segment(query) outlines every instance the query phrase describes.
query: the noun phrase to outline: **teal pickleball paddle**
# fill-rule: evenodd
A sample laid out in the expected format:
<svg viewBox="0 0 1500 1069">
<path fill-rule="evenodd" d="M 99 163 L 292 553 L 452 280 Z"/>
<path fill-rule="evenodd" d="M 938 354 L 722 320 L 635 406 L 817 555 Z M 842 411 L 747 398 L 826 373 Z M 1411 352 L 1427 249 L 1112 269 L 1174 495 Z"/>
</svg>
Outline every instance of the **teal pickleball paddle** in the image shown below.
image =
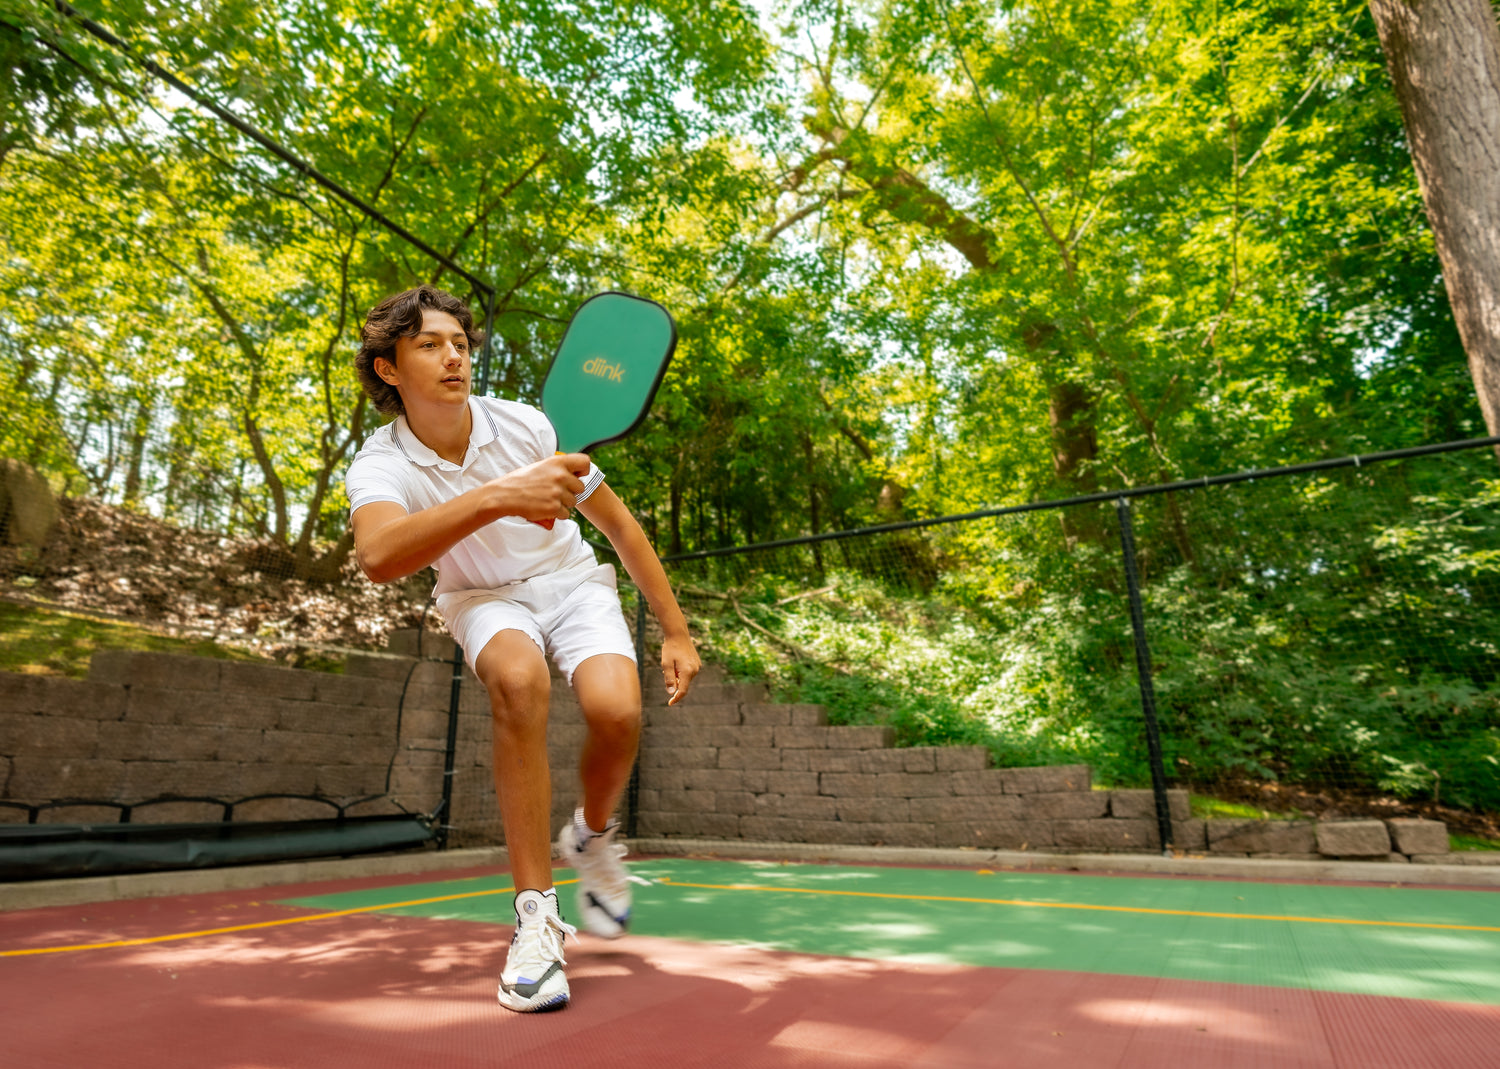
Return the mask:
<svg viewBox="0 0 1500 1069">
<path fill-rule="evenodd" d="M 677 337 L 674 321 L 664 307 L 653 301 L 621 292 L 605 292 L 589 298 L 574 313 L 542 385 L 541 406 L 557 433 L 559 453 L 587 452 L 627 435 L 643 421 L 675 349 Z"/>
<path fill-rule="evenodd" d="M 590 297 L 575 311 L 546 375 L 541 392 L 541 407 L 556 431 L 558 453 L 586 453 L 628 435 L 643 421 L 675 350 L 677 335 L 674 321 L 664 307 L 654 301 L 613 290 Z M 541 525 L 550 528 L 551 520 Z"/>
</svg>

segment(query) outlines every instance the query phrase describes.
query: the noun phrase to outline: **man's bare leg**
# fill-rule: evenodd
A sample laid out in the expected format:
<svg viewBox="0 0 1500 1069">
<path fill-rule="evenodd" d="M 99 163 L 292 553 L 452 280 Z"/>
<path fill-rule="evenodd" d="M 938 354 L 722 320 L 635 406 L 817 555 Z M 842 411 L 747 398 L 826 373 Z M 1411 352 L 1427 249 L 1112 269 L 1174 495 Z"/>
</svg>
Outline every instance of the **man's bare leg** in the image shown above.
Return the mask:
<svg viewBox="0 0 1500 1069">
<path fill-rule="evenodd" d="M 488 692 L 491 701 L 494 752 L 493 769 L 514 885 L 518 891 L 529 889 L 544 891 L 553 887 L 551 856 L 551 787 L 546 738 L 551 679 L 544 655 L 526 633 L 505 629 L 488 642 L 475 661 L 476 673 Z"/>
<path fill-rule="evenodd" d="M 603 831 L 608 819 L 614 812 L 627 785 L 636 756 L 641 730 L 641 696 L 636 665 L 630 658 L 617 654 L 599 654 L 585 660 L 575 669 L 572 682 L 587 725 L 587 733 L 580 760 L 580 774 L 585 822 L 592 831 Z"/>
<path fill-rule="evenodd" d="M 615 842 L 616 829 L 606 826 L 629 780 L 639 740 L 641 724 L 640 690 L 635 665 L 627 656 L 601 653 L 583 662 L 575 671 L 572 681 L 588 727 L 580 762 L 583 802 L 581 813 L 586 828 L 579 827 L 578 814 L 558 834 L 562 862 L 577 872 L 576 900 L 580 924 L 593 934 L 608 938 L 623 936 L 629 924 L 632 898 L 627 872 L 622 863 L 624 848 Z"/>
</svg>

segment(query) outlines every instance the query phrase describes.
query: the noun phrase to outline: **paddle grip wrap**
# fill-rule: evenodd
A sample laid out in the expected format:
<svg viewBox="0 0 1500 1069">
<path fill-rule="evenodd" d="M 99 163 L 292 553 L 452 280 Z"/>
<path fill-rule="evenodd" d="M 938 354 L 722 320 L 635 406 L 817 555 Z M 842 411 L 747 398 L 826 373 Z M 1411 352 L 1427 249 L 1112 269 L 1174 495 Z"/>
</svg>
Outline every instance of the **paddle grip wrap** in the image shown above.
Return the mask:
<svg viewBox="0 0 1500 1069">
<path fill-rule="evenodd" d="M 552 530 L 556 519 L 550 518 L 540 521 L 532 521 L 547 530 Z M 558 450 L 554 455 L 564 455 L 562 451 Z"/>
</svg>

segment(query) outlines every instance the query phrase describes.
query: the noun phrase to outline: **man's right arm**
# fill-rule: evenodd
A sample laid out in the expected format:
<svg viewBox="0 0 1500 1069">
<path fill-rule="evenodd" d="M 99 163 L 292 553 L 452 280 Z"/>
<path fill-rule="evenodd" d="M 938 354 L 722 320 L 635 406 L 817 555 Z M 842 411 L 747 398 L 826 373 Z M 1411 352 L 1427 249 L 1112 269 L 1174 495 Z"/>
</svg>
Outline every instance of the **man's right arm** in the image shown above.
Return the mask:
<svg viewBox="0 0 1500 1069">
<path fill-rule="evenodd" d="M 581 454 L 555 456 L 517 470 L 435 506 L 409 514 L 402 505 L 385 499 L 361 506 L 351 515 L 357 559 L 366 576 L 378 584 L 406 577 L 434 563 L 454 545 L 483 526 L 509 515 L 534 521 L 567 518 L 584 486 L 580 476 L 588 471 L 589 459 Z"/>
</svg>

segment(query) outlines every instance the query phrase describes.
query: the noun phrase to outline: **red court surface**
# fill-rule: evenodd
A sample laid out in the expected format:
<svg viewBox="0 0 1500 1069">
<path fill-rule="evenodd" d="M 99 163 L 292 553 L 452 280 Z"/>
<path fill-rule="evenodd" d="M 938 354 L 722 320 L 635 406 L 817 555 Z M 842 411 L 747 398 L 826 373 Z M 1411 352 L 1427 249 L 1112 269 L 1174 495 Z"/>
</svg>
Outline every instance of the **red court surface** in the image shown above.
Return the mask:
<svg viewBox="0 0 1500 1069">
<path fill-rule="evenodd" d="M 874 1067 L 1286 1067 L 1368 1069 L 1475 1069 L 1500 1065 L 1500 1006 L 1487 1001 L 1451 1001 L 1045 968 L 1012 968 L 790 952 L 758 946 L 633 934 L 613 944 L 585 936 L 567 949 L 573 1004 L 563 1012 L 522 1016 L 499 1007 L 493 991 L 511 929 L 493 922 L 359 910 L 330 916 L 290 900 L 381 889 L 389 902 L 415 901 L 433 881 L 408 876 L 0 913 L 0 996 L 8 1012 L 0 1059 L 5 1068 L 300 1069 L 533 1066 Z M 508 894 L 481 900 L 496 915 L 508 912 Z M 1456 934 L 1417 932 L 1423 939 Z"/>
</svg>

